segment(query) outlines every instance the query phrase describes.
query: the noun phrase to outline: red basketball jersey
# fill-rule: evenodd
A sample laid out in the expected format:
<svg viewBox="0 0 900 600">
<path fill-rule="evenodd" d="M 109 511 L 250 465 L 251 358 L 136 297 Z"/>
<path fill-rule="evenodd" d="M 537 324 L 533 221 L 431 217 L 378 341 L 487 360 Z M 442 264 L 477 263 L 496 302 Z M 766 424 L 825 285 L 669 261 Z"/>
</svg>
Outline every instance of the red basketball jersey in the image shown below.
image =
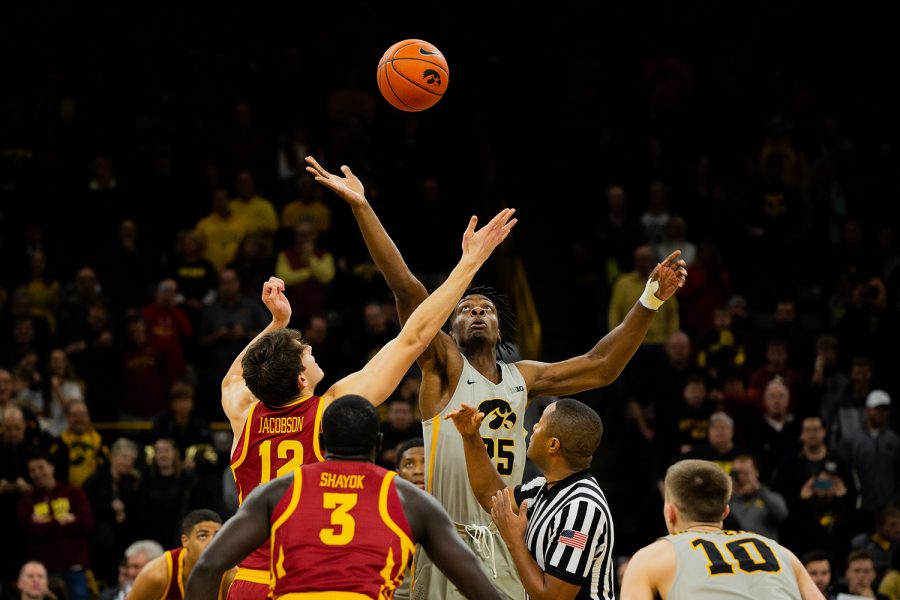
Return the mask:
<svg viewBox="0 0 900 600">
<path fill-rule="evenodd" d="M 411 531 L 396 488 L 395 473 L 370 463 L 329 461 L 305 466 L 295 472 L 295 479 L 271 516 L 272 587 L 275 598 L 288 594 L 312 592 L 350 592 L 384 600 L 392 599 L 414 552 Z"/>
<path fill-rule="evenodd" d="M 240 503 L 256 487 L 273 479 L 291 472 L 303 465 L 324 460 L 319 445 L 319 434 L 324 404 L 319 396 L 306 396 L 278 409 L 271 409 L 259 401 L 250 406 L 243 433 L 235 448 L 231 463 Z M 269 545 L 265 544 L 256 550 L 240 563 L 241 568 L 268 571 L 270 567 Z"/>
<path fill-rule="evenodd" d="M 169 578 L 166 590 L 160 600 L 183 600 L 184 596 L 184 583 L 183 579 L 184 567 L 184 560 L 186 555 L 184 546 L 164 552 Z"/>
</svg>

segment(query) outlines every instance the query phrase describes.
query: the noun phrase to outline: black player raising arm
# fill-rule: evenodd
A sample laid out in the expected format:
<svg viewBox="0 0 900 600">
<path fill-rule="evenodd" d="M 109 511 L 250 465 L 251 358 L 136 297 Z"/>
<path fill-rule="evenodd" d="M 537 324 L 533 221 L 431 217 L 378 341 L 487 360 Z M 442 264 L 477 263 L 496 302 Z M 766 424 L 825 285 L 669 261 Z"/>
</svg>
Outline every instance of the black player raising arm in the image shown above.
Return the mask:
<svg viewBox="0 0 900 600">
<path fill-rule="evenodd" d="M 607 334 L 588 353 L 555 363 L 524 360 L 515 363 L 524 378 L 529 398 L 546 395 L 569 395 L 607 385 L 616 379 L 643 340 L 658 307 L 684 284 L 687 274 L 685 261 L 680 259 L 680 251 L 675 251 L 653 270 L 644 293 L 621 324 Z M 418 361 L 423 371 L 420 407 L 425 420 L 439 414 L 452 396 L 463 367 L 462 355 L 489 380 L 497 382 L 499 377 L 496 349 L 501 340 L 497 308 L 488 297 L 475 295 L 464 297 L 451 316 L 452 330 L 450 335 L 440 331 Z M 428 292 L 412 273 L 364 195 L 364 186 L 348 167 L 342 166 L 343 177 L 329 173 L 311 157 L 307 157 L 308 170 L 319 183 L 335 192 L 349 204 L 359 225 L 370 254 L 394 293 L 401 322 L 405 322 L 416 308 L 428 297 Z"/>
<path fill-rule="evenodd" d="M 493 251 L 506 237 L 517 221 L 513 216 L 514 209 L 504 209 L 486 225 L 476 232 L 477 217 L 472 217 L 464 234 L 462 245 L 463 256 L 447 279 L 409 318 L 396 338 L 387 343 L 362 369 L 345 377 L 331 386 L 321 397 L 325 406 L 339 396 L 347 394 L 364 394 L 375 405 L 381 404 L 394 390 L 418 355 L 425 350 L 458 301 L 476 273 Z M 222 382 L 222 406 L 235 434 L 235 444 L 241 435 L 250 407 L 255 399 L 244 379 L 244 360 L 248 350 L 264 337 L 274 331 L 285 327 L 290 317 L 290 306 L 284 294 L 284 283 L 280 279 L 272 278 L 264 284 L 262 298 L 274 318 L 269 326 L 251 342 L 235 360 Z M 304 365 L 298 380 L 299 394 L 314 394 L 315 387 L 325 375 L 307 350 L 297 359 Z"/>
</svg>

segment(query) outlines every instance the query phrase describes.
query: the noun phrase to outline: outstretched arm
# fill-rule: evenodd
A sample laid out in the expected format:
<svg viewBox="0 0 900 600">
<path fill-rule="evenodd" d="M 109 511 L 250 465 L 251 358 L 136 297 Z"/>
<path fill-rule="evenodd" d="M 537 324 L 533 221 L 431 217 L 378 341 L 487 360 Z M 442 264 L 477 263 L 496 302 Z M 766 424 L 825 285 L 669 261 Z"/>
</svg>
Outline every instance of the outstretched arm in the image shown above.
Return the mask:
<svg viewBox="0 0 900 600">
<path fill-rule="evenodd" d="M 654 269 L 650 277 L 644 294 L 625 317 L 624 321 L 606 335 L 586 354 L 556 363 L 545 363 L 534 361 L 519 361 L 517 365 L 525 380 L 530 397 L 541 396 L 565 396 L 607 385 L 617 378 L 642 342 L 659 307 L 683 285 L 687 274 L 684 261 L 680 259 L 680 251 L 675 251 Z"/>
<path fill-rule="evenodd" d="M 334 384 L 322 397 L 326 404 L 343 395 L 350 394 L 361 395 L 377 406 L 386 400 L 418 357 L 429 345 L 458 302 L 477 271 L 497 246 L 505 239 L 517 220 L 512 217 L 515 209 L 504 209 L 479 231 L 475 231 L 477 217 L 472 216 L 463 238 L 463 256 L 448 278 L 414 311 L 397 336 L 387 344 L 359 371 L 348 376 Z"/>
<path fill-rule="evenodd" d="M 262 299 L 272 315 L 272 321 L 264 330 L 253 339 L 235 359 L 222 381 L 222 407 L 231 424 L 236 440 L 239 438 L 250 406 L 253 401 L 253 395 L 246 386 L 243 376 L 242 361 L 249 347 L 266 334 L 272 331 L 284 328 L 288 325 L 291 314 L 291 307 L 284 293 L 284 281 L 275 277 L 271 277 L 263 286 Z"/>
<path fill-rule="evenodd" d="M 478 502 L 487 513 L 491 512 L 491 499 L 497 492 L 508 487 L 495 468 L 487 452 L 485 444 L 480 434 L 480 427 L 485 415 L 468 405 L 462 404 L 460 408 L 450 412 L 445 416 L 445 420 L 452 420 L 463 440 L 463 445 L 468 477 L 472 489 Z"/>
<path fill-rule="evenodd" d="M 290 474 L 272 481 L 259 487 L 249 494 L 234 516 L 226 522 L 200 557 L 192 570 L 185 592 L 185 597 L 194 600 L 216 600 L 224 574 L 268 539 L 270 532 L 270 519 L 272 512 L 294 479 L 294 475 Z"/>
<path fill-rule="evenodd" d="M 397 488 L 401 495 L 405 513 L 412 529 L 414 542 L 422 545 L 438 569 L 457 586 L 466 598 L 491 600 L 502 598 L 483 571 L 479 561 L 471 550 L 462 542 L 454 524 L 441 505 L 431 496 L 397 477 Z"/>
<path fill-rule="evenodd" d="M 404 324 L 414 310 L 421 304 L 429 294 L 421 282 L 411 272 L 395 244 L 388 234 L 365 196 L 363 183 L 345 166 L 340 167 L 344 177 L 329 173 L 312 157 L 308 155 L 306 170 L 313 175 L 316 181 L 334 192 L 350 205 L 370 254 L 395 296 L 400 322 Z"/>
</svg>

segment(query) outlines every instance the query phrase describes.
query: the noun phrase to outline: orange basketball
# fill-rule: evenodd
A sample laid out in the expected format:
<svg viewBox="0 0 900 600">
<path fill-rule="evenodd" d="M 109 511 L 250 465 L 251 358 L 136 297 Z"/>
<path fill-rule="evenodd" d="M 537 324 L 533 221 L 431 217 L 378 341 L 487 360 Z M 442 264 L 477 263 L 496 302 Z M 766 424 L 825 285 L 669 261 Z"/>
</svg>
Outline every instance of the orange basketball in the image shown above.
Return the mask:
<svg viewBox="0 0 900 600">
<path fill-rule="evenodd" d="M 432 106 L 441 99 L 447 88 L 449 81 L 449 71 L 447 63 L 443 55 L 434 45 L 420 39 L 408 39 L 396 43 L 387 49 L 379 63 L 377 73 L 377 79 L 379 90 L 387 101 L 397 109 L 408 112 L 416 112 L 424 110 Z"/>
</svg>

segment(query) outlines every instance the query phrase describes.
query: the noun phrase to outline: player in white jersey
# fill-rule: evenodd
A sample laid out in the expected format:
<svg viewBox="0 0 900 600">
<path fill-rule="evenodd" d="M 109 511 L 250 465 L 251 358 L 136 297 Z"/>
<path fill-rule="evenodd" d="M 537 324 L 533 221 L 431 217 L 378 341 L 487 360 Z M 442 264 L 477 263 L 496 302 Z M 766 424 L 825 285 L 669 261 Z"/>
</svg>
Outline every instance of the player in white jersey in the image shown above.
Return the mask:
<svg viewBox="0 0 900 600">
<path fill-rule="evenodd" d="M 529 399 L 538 396 L 564 396 L 604 386 L 615 380 L 642 342 L 658 308 L 684 284 L 687 273 L 677 250 L 654 269 L 643 295 L 621 323 L 584 355 L 552 364 L 528 360 L 506 363 L 498 360 L 498 347 L 514 341 L 514 319 L 502 296 L 486 287 L 465 294 L 450 318 L 450 332 L 440 332 L 417 361 L 423 373 L 419 399 L 422 416 L 426 454 L 426 487 L 442 504 L 477 554 L 483 558 L 483 566 L 496 585 L 510 598 L 521 599 L 523 589 L 515 568 L 489 517 L 482 509 L 467 482 L 465 459 L 459 433 L 441 419 L 465 403 L 486 414 L 480 431 L 494 464 L 509 486 L 521 485 L 525 456 L 524 414 Z M 309 156 L 307 170 L 321 184 L 338 194 L 351 206 L 373 260 L 394 293 L 401 322 L 429 295 L 424 286 L 414 277 L 366 199 L 361 181 L 345 166 L 341 168 L 344 176 L 331 174 Z M 460 598 L 458 590 L 432 566 L 425 552 L 416 553 L 412 600 Z"/>
<path fill-rule="evenodd" d="M 670 467 L 666 473 L 664 514 L 669 535 L 640 550 L 632 556 L 625 573 L 620 596 L 627 600 L 653 600 L 658 597 L 664 600 L 747 600 L 764 598 L 768 600 L 825 600 L 797 556 L 773 540 L 751 532 L 722 530 L 723 522 L 727 515 L 732 486 L 731 478 L 715 463 L 699 460 L 682 460 Z"/>
</svg>

